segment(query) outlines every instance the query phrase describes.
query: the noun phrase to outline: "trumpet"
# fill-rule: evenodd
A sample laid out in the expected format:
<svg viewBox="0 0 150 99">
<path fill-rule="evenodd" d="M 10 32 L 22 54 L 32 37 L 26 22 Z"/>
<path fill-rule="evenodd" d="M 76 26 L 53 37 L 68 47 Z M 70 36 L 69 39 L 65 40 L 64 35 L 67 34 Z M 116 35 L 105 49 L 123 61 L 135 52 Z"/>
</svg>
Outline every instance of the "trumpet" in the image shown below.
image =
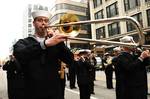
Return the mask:
<svg viewBox="0 0 150 99">
<path fill-rule="evenodd" d="M 73 14 L 64 14 L 60 19 L 60 24 L 54 25 L 50 25 L 47 27 L 59 27 L 60 32 L 65 33 L 63 34 L 69 35 L 68 39 L 73 40 L 83 41 L 92 42 L 97 42 L 101 44 L 111 45 L 126 46 L 131 46 L 135 47 L 136 46 L 140 46 L 148 48 L 150 48 L 150 45 L 142 45 L 145 43 L 145 39 L 142 27 L 139 22 L 132 17 L 127 16 L 119 17 L 110 18 L 102 19 L 95 20 L 79 21 L 79 19 Z M 129 43 L 125 43 L 112 41 L 102 40 L 89 39 L 83 38 L 75 38 L 75 36 L 77 36 L 79 32 L 80 28 L 82 24 L 86 24 L 101 23 L 115 22 L 119 22 L 120 21 L 126 21 L 131 22 L 136 29 L 138 33 L 139 39 L 138 43 L 133 44 Z"/>
</svg>

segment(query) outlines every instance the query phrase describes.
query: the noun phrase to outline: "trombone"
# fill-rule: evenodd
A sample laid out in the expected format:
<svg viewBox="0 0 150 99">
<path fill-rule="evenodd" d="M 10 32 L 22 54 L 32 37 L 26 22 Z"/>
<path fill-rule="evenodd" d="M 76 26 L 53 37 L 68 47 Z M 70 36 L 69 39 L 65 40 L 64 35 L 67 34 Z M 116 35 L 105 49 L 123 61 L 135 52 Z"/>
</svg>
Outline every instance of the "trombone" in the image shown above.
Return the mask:
<svg viewBox="0 0 150 99">
<path fill-rule="evenodd" d="M 109 44 L 121 46 L 139 46 L 143 47 L 150 48 L 150 45 L 143 45 L 145 42 L 145 38 L 144 36 L 142 27 L 139 22 L 132 17 L 127 16 L 119 17 L 109 18 L 103 19 L 93 20 L 81 21 L 77 21 L 79 20 L 75 15 L 71 14 L 64 14 L 61 18 L 60 20 L 60 24 L 54 25 L 50 25 L 47 27 L 60 27 L 61 32 L 65 33 L 66 34 L 71 36 L 67 39 L 82 41 L 95 42 L 101 43 L 99 44 L 104 44 L 109 45 Z M 85 24 L 101 23 L 115 22 L 119 22 L 120 21 L 127 21 L 133 24 L 136 29 L 138 33 L 139 38 L 139 42 L 135 44 L 127 43 L 118 42 L 114 41 L 100 40 L 91 39 L 81 38 L 76 38 L 74 37 L 78 34 L 80 27 L 80 25 Z"/>
</svg>

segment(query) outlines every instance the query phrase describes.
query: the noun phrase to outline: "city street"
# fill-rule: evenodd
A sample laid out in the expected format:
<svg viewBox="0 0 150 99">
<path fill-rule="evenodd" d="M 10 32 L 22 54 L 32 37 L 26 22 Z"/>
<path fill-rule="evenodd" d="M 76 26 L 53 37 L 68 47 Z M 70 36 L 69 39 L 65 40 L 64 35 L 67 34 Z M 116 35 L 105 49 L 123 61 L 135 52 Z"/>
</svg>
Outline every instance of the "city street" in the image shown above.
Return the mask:
<svg viewBox="0 0 150 99">
<path fill-rule="evenodd" d="M 106 86 L 105 79 L 105 75 L 103 71 L 97 71 L 97 75 L 95 83 L 95 95 L 93 95 L 92 94 L 91 99 L 115 99 L 115 89 L 107 89 Z M 68 86 L 69 86 L 68 82 L 67 81 L 66 94 L 66 99 L 79 99 L 79 94 L 78 89 L 76 89 L 70 90 Z M 115 80 L 113 80 L 114 83 L 113 83 L 115 87 Z"/>
<path fill-rule="evenodd" d="M 97 75 L 95 83 L 95 95 L 93 95 L 92 94 L 91 99 L 115 99 L 115 89 L 107 89 L 106 86 L 105 79 L 105 75 L 103 71 L 97 71 Z M 0 99 L 8 99 L 7 96 L 7 89 L 6 91 L 7 87 L 6 78 L 6 73 L 4 71 L 0 70 Z M 73 90 L 69 88 L 69 83 L 67 80 L 65 94 L 65 99 L 79 99 L 79 93 L 77 85 L 76 84 L 77 89 L 73 89 Z M 150 73 L 148 73 L 148 78 L 149 84 L 150 85 Z M 115 88 L 115 78 L 113 81 L 113 82 Z M 149 98 L 147 99 L 150 99 L 150 95 Z M 150 89 L 150 87 L 149 85 L 149 89 Z"/>
<path fill-rule="evenodd" d="M 0 99 L 8 99 L 7 89 L 9 88 L 10 97 L 17 93 L 17 96 L 21 95 L 21 99 L 26 91 L 25 98 L 42 98 L 52 97 L 56 98 L 55 95 L 60 98 L 62 94 L 60 88 L 63 85 L 59 85 L 61 77 L 65 78 L 63 71 L 73 73 L 70 77 L 74 78 L 74 72 L 77 72 L 79 76 L 79 83 L 81 83 L 81 96 L 87 96 L 84 91 L 89 91 L 87 86 L 83 85 L 87 82 L 88 85 L 93 85 L 92 79 L 94 75 L 93 70 L 96 69 L 96 79 L 94 82 L 94 94 L 92 94 L 90 99 L 116 99 L 115 87 L 117 90 L 117 97 L 129 98 L 133 98 L 137 97 L 142 98 L 148 96 L 148 99 L 150 99 L 150 50 L 150 0 L 3 0 L 0 7 L 3 15 L 1 15 L 1 36 L 0 41 L 1 45 L 0 58 Z M 65 99 L 80 99 L 80 95 L 79 88 L 76 81 L 75 89 L 70 88 L 70 82 L 66 80 L 65 95 Z M 108 74 L 107 78 L 113 80 L 113 89 L 111 83 L 107 80 L 108 89 L 106 85 L 106 79 L 107 70 L 108 70 Z M 113 71 L 113 79 L 112 78 L 112 70 L 119 70 L 116 78 Z M 2 71 L 2 66 L 6 65 L 4 70 L 8 70 L 8 77 L 6 71 Z M 9 87 L 7 88 L 7 76 L 9 80 Z M 70 68 L 70 70 L 65 71 L 66 66 Z M 12 10 L 14 15 L 9 14 Z M 22 75 L 17 75 L 18 71 Z M 148 94 L 147 92 L 146 87 L 148 87 Z M 115 86 L 117 80 L 117 87 Z M 147 73 L 147 80 L 146 77 L 146 71 Z M 7 62 L 8 60 L 8 64 L 4 64 Z M 105 69 L 105 71 L 100 71 Z"/>
<path fill-rule="evenodd" d="M 105 75 L 103 71 L 97 71 L 96 75 L 96 79 L 97 79 L 95 82 L 95 95 L 93 95 L 92 94 L 91 99 L 116 99 L 115 96 L 115 89 L 112 89 L 107 89 L 106 86 L 106 82 Z M 66 91 L 66 99 L 79 99 L 79 94 L 78 89 L 74 90 L 70 90 L 68 86 L 69 85 L 67 82 Z M 149 82 L 148 86 L 149 92 L 150 94 L 150 73 L 148 73 L 148 84 Z M 113 82 L 113 84 L 114 88 L 115 88 L 115 76 L 113 73 L 113 79 L 114 77 Z M 148 95 L 148 99 L 150 99 L 150 95 Z"/>
</svg>

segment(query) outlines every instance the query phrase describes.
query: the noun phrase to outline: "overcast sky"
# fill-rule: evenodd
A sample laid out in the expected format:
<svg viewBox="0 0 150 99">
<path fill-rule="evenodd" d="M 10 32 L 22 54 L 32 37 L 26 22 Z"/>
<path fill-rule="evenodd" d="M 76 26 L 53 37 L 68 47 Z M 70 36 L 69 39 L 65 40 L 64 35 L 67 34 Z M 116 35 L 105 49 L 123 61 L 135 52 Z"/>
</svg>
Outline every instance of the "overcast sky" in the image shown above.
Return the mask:
<svg viewBox="0 0 150 99">
<path fill-rule="evenodd" d="M 9 47 L 11 46 L 11 42 L 16 38 L 22 37 L 21 36 L 23 23 L 23 13 L 28 4 L 39 4 L 50 7 L 55 0 L 3 0 L 0 5 L 0 47 L 1 45 L 0 50 L 0 58 L 4 58 L 4 57 L 8 56 L 9 52 Z M 72 0 L 75 1 L 81 1 L 79 0 Z"/>
</svg>

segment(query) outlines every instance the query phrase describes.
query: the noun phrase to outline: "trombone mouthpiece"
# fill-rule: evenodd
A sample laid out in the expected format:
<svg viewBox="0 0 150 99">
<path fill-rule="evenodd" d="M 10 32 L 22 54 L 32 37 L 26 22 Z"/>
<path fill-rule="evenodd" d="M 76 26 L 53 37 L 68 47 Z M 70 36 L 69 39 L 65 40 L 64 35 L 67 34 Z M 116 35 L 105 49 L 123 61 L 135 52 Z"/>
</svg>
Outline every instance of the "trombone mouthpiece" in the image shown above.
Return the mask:
<svg viewBox="0 0 150 99">
<path fill-rule="evenodd" d="M 49 26 L 42 25 L 42 28 L 49 28 Z"/>
</svg>

